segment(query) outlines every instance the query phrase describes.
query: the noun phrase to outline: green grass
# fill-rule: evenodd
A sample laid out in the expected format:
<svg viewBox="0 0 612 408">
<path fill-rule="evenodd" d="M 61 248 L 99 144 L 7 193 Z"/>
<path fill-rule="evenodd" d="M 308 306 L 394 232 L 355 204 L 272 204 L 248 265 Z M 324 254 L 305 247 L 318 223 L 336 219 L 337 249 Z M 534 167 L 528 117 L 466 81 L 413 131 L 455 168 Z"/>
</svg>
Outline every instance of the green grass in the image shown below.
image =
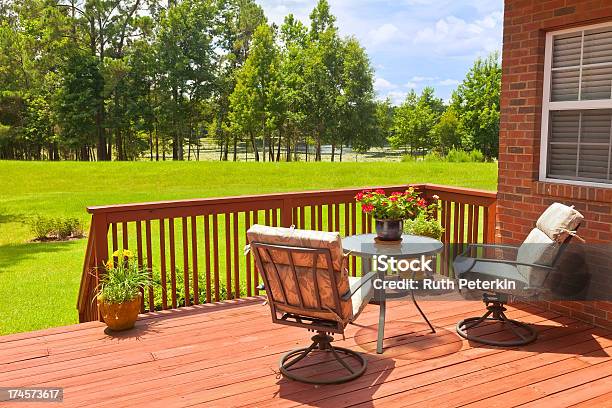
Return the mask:
<svg viewBox="0 0 612 408">
<path fill-rule="evenodd" d="M 89 227 L 89 217 L 85 210 L 86 206 L 163 200 L 351 187 L 360 187 L 425 182 L 495 190 L 497 181 L 497 165 L 492 163 L 428 163 L 424 162 L 308 163 L 134 162 L 127 163 L 28 162 L 0 162 L 0 335 L 74 323 L 78 320 L 75 307 L 86 240 L 57 243 L 30 243 L 32 236 L 26 223 L 28 217 L 35 215 L 78 217 Z"/>
</svg>

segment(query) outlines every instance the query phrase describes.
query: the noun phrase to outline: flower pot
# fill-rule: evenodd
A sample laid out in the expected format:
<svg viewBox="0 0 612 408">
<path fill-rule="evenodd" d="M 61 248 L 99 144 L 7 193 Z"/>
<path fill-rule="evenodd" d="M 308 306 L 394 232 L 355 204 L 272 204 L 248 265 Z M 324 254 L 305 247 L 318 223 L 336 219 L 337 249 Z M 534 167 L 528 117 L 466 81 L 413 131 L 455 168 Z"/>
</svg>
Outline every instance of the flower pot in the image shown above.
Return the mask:
<svg viewBox="0 0 612 408">
<path fill-rule="evenodd" d="M 403 220 L 380 220 L 376 219 L 375 222 L 376 233 L 379 240 L 386 241 L 395 241 L 400 240 L 403 230 Z"/>
<path fill-rule="evenodd" d="M 140 312 L 141 296 L 140 292 L 135 299 L 131 301 L 123 303 L 108 303 L 102 300 L 98 299 L 98 306 L 104 321 L 111 330 L 118 331 L 127 330 L 133 328 Z"/>
</svg>

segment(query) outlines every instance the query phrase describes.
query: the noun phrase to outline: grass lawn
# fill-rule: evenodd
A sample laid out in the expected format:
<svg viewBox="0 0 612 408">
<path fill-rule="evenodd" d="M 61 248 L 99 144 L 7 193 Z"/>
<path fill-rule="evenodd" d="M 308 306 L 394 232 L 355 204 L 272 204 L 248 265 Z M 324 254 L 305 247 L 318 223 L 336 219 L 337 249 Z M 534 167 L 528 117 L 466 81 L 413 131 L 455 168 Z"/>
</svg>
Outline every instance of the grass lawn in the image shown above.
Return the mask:
<svg viewBox="0 0 612 408">
<path fill-rule="evenodd" d="M 495 190 L 497 182 L 497 165 L 492 163 L 429 163 L 422 162 L 310 163 L 132 162 L 127 163 L 31 162 L 0 161 L 0 289 L 0 335 L 68 324 L 77 323 L 76 300 L 85 250 L 86 240 L 57 243 L 31 243 L 32 236 L 26 223 L 29 216 L 38 215 L 80 217 L 88 227 L 89 219 L 85 207 L 95 205 L 278 192 L 351 187 L 363 187 L 422 182 Z"/>
</svg>

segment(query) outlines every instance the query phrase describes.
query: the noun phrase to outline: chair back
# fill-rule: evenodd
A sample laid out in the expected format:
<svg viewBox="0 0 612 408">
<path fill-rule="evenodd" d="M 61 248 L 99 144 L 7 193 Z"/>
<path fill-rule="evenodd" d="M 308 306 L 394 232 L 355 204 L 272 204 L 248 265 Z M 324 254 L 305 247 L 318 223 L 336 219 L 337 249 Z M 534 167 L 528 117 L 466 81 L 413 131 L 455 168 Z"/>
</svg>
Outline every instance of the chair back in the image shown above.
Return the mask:
<svg viewBox="0 0 612 408">
<path fill-rule="evenodd" d="M 352 304 L 350 299 L 342 300 L 342 295 L 349 291 L 348 274 L 346 270 L 346 258 L 343 254 L 340 235 L 335 232 L 324 232 L 254 225 L 246 232 L 255 260 L 257 269 L 261 275 L 265 286 L 274 322 L 340 333 L 352 317 Z"/>
<path fill-rule="evenodd" d="M 548 266 L 555 266 L 563 250 L 583 220 L 583 215 L 572 207 L 559 203 L 552 203 L 542 214 L 538 219 L 536 223 L 536 227 L 532 229 L 520 247 L 517 254 L 517 261 L 521 262 L 538 264 Z M 519 273 L 526 279 L 530 286 L 542 286 L 546 277 L 540 273 L 534 273 L 533 268 L 528 266 L 518 266 Z"/>
</svg>

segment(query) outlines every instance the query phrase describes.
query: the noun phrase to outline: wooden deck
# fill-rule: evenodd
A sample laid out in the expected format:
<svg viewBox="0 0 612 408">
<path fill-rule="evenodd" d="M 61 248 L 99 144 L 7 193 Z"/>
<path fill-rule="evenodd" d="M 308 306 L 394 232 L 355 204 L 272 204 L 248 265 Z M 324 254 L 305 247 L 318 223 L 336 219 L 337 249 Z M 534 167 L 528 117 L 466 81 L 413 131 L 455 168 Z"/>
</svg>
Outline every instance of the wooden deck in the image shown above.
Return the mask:
<svg viewBox="0 0 612 408">
<path fill-rule="evenodd" d="M 262 307 L 260 298 L 217 305 L 205 305 L 149 315 L 141 319 L 133 331 L 115 336 L 105 334 L 103 324 L 96 322 L 0 337 L 0 386 L 43 386 L 64 387 L 64 406 L 166 407 L 199 405 L 209 407 L 289 407 L 303 405 L 322 407 L 369 406 L 463 406 L 500 407 L 524 405 L 553 407 L 570 406 L 612 406 L 612 336 L 610 332 L 549 312 L 530 307 L 510 308 L 508 315 L 536 325 L 540 339 L 532 345 L 510 350 L 472 344 L 459 338 L 454 331 L 454 324 L 463 317 L 482 314 L 482 302 L 430 301 L 421 304 L 439 330 L 436 335 L 429 334 L 409 302 L 392 302 L 387 313 L 386 350 L 381 356 L 374 353 L 378 308 L 370 304 L 355 325 L 348 327 L 346 340 L 338 339 L 337 344 L 365 352 L 370 363 L 364 376 L 347 384 L 315 387 L 282 379 L 276 373 L 279 357 L 284 352 L 308 343 L 310 334 L 302 329 L 272 325 L 268 307 Z M 3 406 L 26 407 L 24 403 Z"/>
</svg>

